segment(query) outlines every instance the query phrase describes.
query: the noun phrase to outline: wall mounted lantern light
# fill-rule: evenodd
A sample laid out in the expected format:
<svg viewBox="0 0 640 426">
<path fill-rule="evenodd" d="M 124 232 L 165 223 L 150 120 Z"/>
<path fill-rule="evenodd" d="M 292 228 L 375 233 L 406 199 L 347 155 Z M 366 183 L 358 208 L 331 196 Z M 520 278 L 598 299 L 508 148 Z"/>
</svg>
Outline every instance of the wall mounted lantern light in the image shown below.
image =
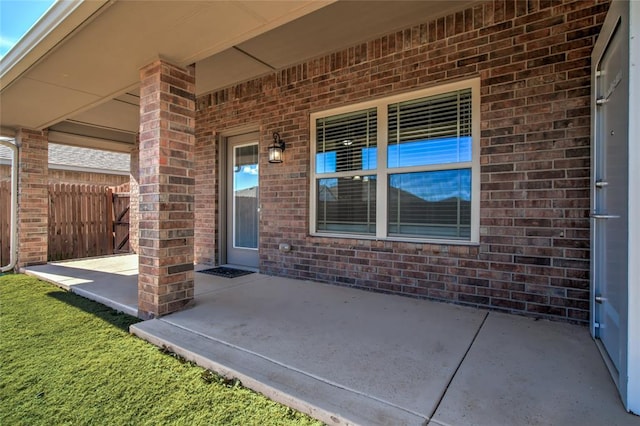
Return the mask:
<svg viewBox="0 0 640 426">
<path fill-rule="evenodd" d="M 283 152 L 285 149 L 285 143 L 281 140 L 278 132 L 273 132 L 273 143 L 269 146 L 268 151 L 268 159 L 269 163 L 283 163 Z"/>
</svg>

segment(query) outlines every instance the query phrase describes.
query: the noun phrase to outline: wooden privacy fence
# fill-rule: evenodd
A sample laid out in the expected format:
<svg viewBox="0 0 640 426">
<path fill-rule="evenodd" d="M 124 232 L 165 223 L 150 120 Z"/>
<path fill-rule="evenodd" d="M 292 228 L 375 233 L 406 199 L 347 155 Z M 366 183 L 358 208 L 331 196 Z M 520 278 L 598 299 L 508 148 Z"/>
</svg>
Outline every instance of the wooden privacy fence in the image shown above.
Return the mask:
<svg viewBox="0 0 640 426">
<path fill-rule="evenodd" d="M 128 184 L 113 188 L 107 186 L 91 185 L 51 184 L 49 188 L 49 211 L 48 260 L 52 261 L 129 252 L 129 188 Z M 10 209 L 11 183 L 3 180 L 0 184 L 0 265 L 8 265 L 10 260 Z"/>
<path fill-rule="evenodd" d="M 105 186 L 92 185 L 52 184 L 49 188 L 49 226 L 48 257 L 50 261 L 121 253 L 129 251 L 128 240 L 128 221 L 129 199 L 128 194 L 114 192 L 112 188 Z"/>
</svg>

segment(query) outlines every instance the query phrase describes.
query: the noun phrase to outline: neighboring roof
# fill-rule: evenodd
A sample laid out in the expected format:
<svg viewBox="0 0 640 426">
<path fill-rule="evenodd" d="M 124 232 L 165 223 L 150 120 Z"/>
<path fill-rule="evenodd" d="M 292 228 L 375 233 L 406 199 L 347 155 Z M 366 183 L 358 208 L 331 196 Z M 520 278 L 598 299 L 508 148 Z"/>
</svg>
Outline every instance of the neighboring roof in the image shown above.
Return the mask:
<svg viewBox="0 0 640 426">
<path fill-rule="evenodd" d="M 49 168 L 56 169 L 123 175 L 129 174 L 130 162 L 130 155 L 94 149 L 55 144 L 49 143 Z M 11 156 L 11 152 L 9 148 L 0 145 L 0 165 L 5 164 L 10 164 Z"/>
<path fill-rule="evenodd" d="M 258 189 L 255 185 L 254 187 L 245 188 L 237 191 L 235 191 L 235 196 L 238 197 L 253 198 L 257 198 L 258 194 Z"/>
</svg>

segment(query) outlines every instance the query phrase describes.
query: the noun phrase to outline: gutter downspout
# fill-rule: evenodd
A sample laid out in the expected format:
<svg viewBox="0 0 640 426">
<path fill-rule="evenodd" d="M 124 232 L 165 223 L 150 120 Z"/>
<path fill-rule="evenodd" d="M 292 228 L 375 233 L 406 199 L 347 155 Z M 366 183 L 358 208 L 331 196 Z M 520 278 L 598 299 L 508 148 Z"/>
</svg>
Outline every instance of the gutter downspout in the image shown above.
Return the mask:
<svg viewBox="0 0 640 426">
<path fill-rule="evenodd" d="M 18 148 L 14 141 L 0 140 L 0 145 L 10 148 L 12 152 L 11 175 L 11 194 L 10 237 L 10 262 L 8 265 L 0 267 L 0 274 L 14 269 L 17 262 L 17 211 L 18 173 Z"/>
</svg>

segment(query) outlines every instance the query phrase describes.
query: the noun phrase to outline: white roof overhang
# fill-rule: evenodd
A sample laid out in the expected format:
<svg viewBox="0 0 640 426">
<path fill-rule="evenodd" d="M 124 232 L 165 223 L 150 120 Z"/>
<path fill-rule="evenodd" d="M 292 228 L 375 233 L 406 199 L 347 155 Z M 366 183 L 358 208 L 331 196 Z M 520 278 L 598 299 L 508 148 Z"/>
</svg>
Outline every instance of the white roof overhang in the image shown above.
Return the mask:
<svg viewBox="0 0 640 426">
<path fill-rule="evenodd" d="M 294 1 L 136 1 L 94 0 L 90 1 L 59 1 L 0 62 L 0 133 L 10 137 L 16 128 L 49 129 L 49 137 L 54 142 L 122 151 L 130 150 L 138 130 L 138 91 L 139 69 L 159 57 L 181 66 L 196 63 L 196 92 L 201 94 L 225 87 L 377 36 L 466 8 L 475 1 L 377 1 L 367 2 L 302 0 Z"/>
</svg>

